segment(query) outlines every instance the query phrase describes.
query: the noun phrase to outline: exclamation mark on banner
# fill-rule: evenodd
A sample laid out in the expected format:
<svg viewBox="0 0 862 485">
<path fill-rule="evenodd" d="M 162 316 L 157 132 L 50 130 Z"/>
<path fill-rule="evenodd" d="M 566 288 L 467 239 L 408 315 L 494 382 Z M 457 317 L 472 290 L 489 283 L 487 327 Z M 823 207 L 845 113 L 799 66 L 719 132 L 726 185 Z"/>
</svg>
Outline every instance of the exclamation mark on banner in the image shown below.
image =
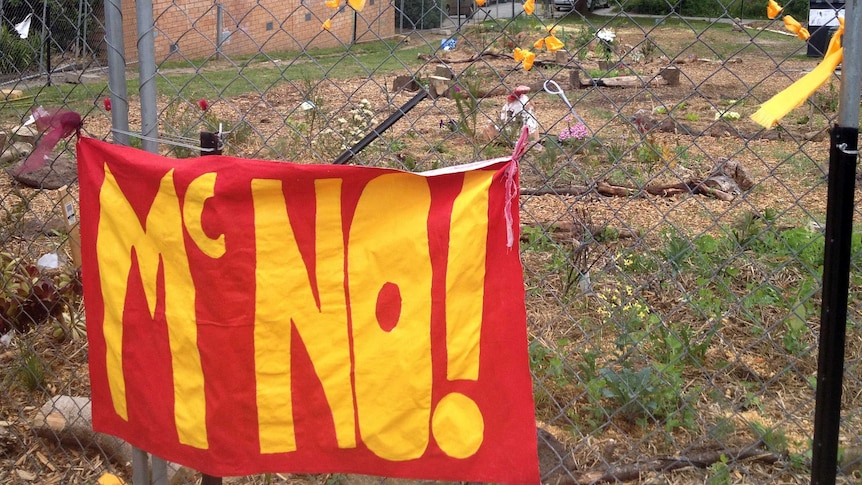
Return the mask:
<svg viewBox="0 0 862 485">
<path fill-rule="evenodd" d="M 460 380 L 479 380 L 480 342 L 482 326 L 488 221 L 488 195 L 493 175 L 492 171 L 466 172 L 462 189 L 454 203 L 451 220 L 446 282 L 446 319 L 447 379 L 451 381 Z M 478 405 L 469 397 L 462 393 L 452 392 L 443 397 L 435 408 L 432 420 L 432 432 L 437 443 L 447 455 L 457 458 L 467 458 L 476 453 L 483 442 L 484 434 L 484 418 Z"/>
</svg>

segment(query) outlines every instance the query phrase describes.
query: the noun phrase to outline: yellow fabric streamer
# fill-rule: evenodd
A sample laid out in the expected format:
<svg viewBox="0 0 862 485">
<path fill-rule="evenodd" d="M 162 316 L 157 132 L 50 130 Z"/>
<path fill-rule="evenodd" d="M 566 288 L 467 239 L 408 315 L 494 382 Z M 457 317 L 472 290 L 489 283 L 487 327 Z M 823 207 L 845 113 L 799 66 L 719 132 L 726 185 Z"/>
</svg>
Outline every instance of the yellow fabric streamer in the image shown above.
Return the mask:
<svg viewBox="0 0 862 485">
<path fill-rule="evenodd" d="M 348 5 L 358 12 L 363 10 L 366 3 L 366 0 L 348 0 Z"/>
<path fill-rule="evenodd" d="M 539 49 L 546 48 L 550 52 L 555 52 L 565 47 L 564 43 L 554 36 L 555 27 L 545 27 L 549 35 L 546 37 L 540 39 L 534 43 L 534 48 Z"/>
<path fill-rule="evenodd" d="M 322 23 L 322 29 L 326 31 L 330 31 L 331 27 L 332 24 L 331 19 L 328 19 Z"/>
<path fill-rule="evenodd" d="M 769 0 L 767 8 L 767 15 L 769 19 L 775 19 L 780 13 L 784 9 L 774 0 Z"/>
<path fill-rule="evenodd" d="M 809 31 L 806 29 L 797 21 L 790 15 L 784 15 L 783 20 L 786 29 L 792 33 L 796 34 L 799 39 L 803 40 L 808 40 L 810 37 Z"/>
<path fill-rule="evenodd" d="M 524 11 L 527 15 L 531 15 L 534 13 L 535 9 L 535 0 L 526 0 L 523 5 Z"/>
<path fill-rule="evenodd" d="M 528 50 L 519 48 L 515 48 L 513 54 L 514 60 L 517 62 L 521 62 L 524 69 L 528 71 L 532 69 L 535 59 L 535 53 Z"/>
<path fill-rule="evenodd" d="M 479 7 L 483 7 L 485 5 L 486 1 L 487 0 L 476 0 L 476 2 Z"/>
<path fill-rule="evenodd" d="M 540 39 L 534 43 L 534 48 L 538 49 L 545 48 L 550 52 L 555 52 L 565 47 L 564 43 L 562 42 L 554 36 L 552 35 Z"/>
<path fill-rule="evenodd" d="M 816 68 L 761 105 L 757 112 L 753 113 L 750 117 L 756 123 L 766 128 L 772 128 L 785 116 L 792 110 L 800 106 L 821 86 L 828 80 L 836 68 L 843 61 L 843 49 L 841 45 L 841 37 L 844 31 L 844 18 L 838 18 L 840 26 L 831 39 L 824 58 Z"/>
<path fill-rule="evenodd" d="M 330 8 L 334 9 L 339 7 L 340 0 L 325 0 L 325 5 Z"/>
</svg>

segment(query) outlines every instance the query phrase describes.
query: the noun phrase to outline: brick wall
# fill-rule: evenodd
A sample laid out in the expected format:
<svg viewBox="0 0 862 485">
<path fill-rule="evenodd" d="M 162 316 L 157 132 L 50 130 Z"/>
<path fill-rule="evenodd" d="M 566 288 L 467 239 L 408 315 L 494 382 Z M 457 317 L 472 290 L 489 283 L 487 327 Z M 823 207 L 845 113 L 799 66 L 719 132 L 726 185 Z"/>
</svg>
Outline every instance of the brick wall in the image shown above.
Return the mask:
<svg viewBox="0 0 862 485">
<path fill-rule="evenodd" d="M 304 49 L 334 47 L 350 43 L 354 33 L 354 11 L 348 7 L 334 16 L 331 30 L 327 32 L 321 29 L 322 22 L 337 12 L 325 6 L 324 0 L 225 0 L 222 4 L 222 52 L 226 55 L 246 55 L 264 52 L 298 51 Z M 217 6 L 213 0 L 153 0 L 155 25 L 155 50 L 157 63 L 167 59 L 191 59 L 211 56 L 216 53 L 217 38 L 216 31 Z M 394 16 L 388 0 L 367 0 L 365 8 L 355 15 L 356 41 L 368 41 L 394 35 Z M 135 2 L 123 2 L 124 40 L 127 61 L 137 61 L 137 52 Z"/>
</svg>

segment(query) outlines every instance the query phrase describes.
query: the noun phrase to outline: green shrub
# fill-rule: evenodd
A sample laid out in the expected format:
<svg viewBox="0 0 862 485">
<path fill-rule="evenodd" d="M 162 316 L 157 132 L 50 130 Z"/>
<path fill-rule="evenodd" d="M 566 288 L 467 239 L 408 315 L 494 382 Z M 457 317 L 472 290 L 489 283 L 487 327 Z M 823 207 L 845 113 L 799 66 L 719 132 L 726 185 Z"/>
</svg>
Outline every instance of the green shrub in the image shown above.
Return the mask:
<svg viewBox="0 0 862 485">
<path fill-rule="evenodd" d="M 28 41 L 20 38 L 16 32 L 4 26 L 0 26 L 0 74 L 17 74 L 27 69 L 31 64 L 36 56 L 36 52 Z"/>
<path fill-rule="evenodd" d="M 625 11 L 632 13 L 663 15 L 673 12 L 680 15 L 689 16 L 714 18 L 721 17 L 761 18 L 766 19 L 765 2 L 738 0 L 713 0 L 709 1 L 697 0 L 631 0 L 627 2 L 621 2 Z M 798 19 L 805 19 L 808 15 L 808 1 L 794 0 L 785 0 L 784 2 L 780 2 L 785 9 L 784 13 L 791 15 Z"/>
<path fill-rule="evenodd" d="M 397 0 L 395 6 L 395 25 L 400 28 L 402 20 L 402 4 L 403 6 L 403 28 L 408 30 L 417 29 L 427 29 L 438 28 L 440 25 L 442 12 L 439 0 Z"/>
</svg>

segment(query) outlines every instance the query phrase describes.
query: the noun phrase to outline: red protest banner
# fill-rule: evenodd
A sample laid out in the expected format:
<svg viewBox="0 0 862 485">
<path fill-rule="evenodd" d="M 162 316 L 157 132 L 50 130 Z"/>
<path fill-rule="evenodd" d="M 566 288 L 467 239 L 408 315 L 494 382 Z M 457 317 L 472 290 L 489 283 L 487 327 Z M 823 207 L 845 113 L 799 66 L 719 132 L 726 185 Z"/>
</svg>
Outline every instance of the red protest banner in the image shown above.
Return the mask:
<svg viewBox="0 0 862 485">
<path fill-rule="evenodd" d="M 517 245 L 518 214 L 516 168 L 508 159 L 422 174 L 363 167 L 294 164 L 223 157 L 177 160 L 81 137 L 78 145 L 83 269 L 95 430 L 117 436 L 158 456 L 219 477 L 269 472 L 355 473 L 408 478 L 538 484 L 536 436 L 528 361 L 522 272 Z"/>
</svg>

